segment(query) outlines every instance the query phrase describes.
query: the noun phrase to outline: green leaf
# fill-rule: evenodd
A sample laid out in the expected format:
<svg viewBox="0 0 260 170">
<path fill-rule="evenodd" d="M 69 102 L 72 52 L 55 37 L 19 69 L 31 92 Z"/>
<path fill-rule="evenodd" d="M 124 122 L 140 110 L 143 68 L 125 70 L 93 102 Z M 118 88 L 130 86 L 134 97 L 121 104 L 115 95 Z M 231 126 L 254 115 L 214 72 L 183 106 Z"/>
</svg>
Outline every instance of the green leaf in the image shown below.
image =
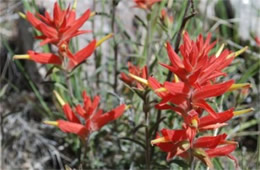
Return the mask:
<svg viewBox="0 0 260 170">
<path fill-rule="evenodd" d="M 212 161 L 215 169 L 218 170 L 222 170 L 223 168 L 223 167 L 221 163 L 219 158 L 213 158 L 213 161 Z"/>
<path fill-rule="evenodd" d="M 255 74 L 259 72 L 260 66 L 260 60 L 259 60 L 254 64 L 246 71 L 238 82 L 238 83 L 242 83 L 247 81 L 250 77 L 254 76 Z"/>
</svg>

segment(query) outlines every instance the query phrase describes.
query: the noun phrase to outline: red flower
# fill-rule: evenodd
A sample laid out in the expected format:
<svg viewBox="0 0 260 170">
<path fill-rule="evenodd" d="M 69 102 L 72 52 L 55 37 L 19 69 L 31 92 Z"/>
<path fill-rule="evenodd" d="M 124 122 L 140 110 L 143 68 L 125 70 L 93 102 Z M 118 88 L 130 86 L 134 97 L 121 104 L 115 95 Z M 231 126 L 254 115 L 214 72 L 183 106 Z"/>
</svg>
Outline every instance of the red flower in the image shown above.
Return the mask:
<svg viewBox="0 0 260 170">
<path fill-rule="evenodd" d="M 77 105 L 75 109 L 77 114 L 77 115 L 75 113 L 71 108 L 69 104 L 64 102 L 57 92 L 55 92 L 55 94 L 61 104 L 63 108 L 63 110 L 67 119 L 67 121 L 63 120 L 51 121 L 45 121 L 46 124 L 54 125 L 58 126 L 61 130 L 68 133 L 72 133 L 76 134 L 82 138 L 88 137 L 93 131 L 97 131 L 98 130 L 108 123 L 114 120 L 115 120 L 121 116 L 126 108 L 124 104 L 123 104 L 108 112 L 103 114 L 103 110 L 98 108 L 100 98 L 99 96 L 95 96 L 93 101 L 91 100 L 89 96 L 87 96 L 86 92 L 83 92 L 83 99 L 84 103 L 83 108 L 81 105 Z M 77 116 L 78 115 L 84 120 L 84 124 L 82 124 L 80 120 Z"/>
<path fill-rule="evenodd" d="M 88 30 L 79 30 L 82 25 L 86 22 L 91 15 L 91 10 L 86 10 L 80 18 L 76 19 L 76 15 L 75 11 L 76 5 L 74 4 L 71 10 L 69 6 L 66 10 L 62 10 L 56 2 L 55 2 L 53 12 L 53 18 L 51 18 L 49 13 L 45 12 L 44 16 L 37 13 L 39 19 L 29 12 L 26 13 L 26 15 L 20 14 L 25 18 L 38 30 L 43 34 L 43 35 L 35 37 L 43 40 L 40 45 L 48 44 L 52 44 L 57 46 L 58 50 L 57 54 L 44 53 L 40 53 L 29 51 L 27 55 L 15 55 L 13 59 L 29 59 L 39 63 L 48 64 L 53 64 L 60 65 L 67 70 L 71 71 L 73 69 L 89 57 L 94 51 L 96 47 L 97 47 L 105 41 L 113 36 L 113 34 L 109 34 L 97 42 L 95 40 L 91 41 L 88 45 L 79 51 L 74 54 L 71 52 L 68 45 L 71 39 L 72 38 L 81 34 L 91 32 Z"/>
<path fill-rule="evenodd" d="M 230 89 L 231 85 L 235 82 L 232 80 L 228 81 L 224 83 L 215 84 L 202 86 L 202 87 L 192 89 L 189 84 L 182 82 L 172 83 L 174 82 L 165 82 L 164 85 L 160 84 L 155 78 L 149 78 L 148 81 L 150 86 L 162 99 L 162 100 L 156 107 L 159 109 L 164 109 L 162 108 L 168 109 L 172 108 L 173 110 L 178 112 L 182 114 L 185 114 L 187 110 L 191 108 L 195 108 L 199 107 L 209 112 L 212 116 L 216 117 L 216 113 L 215 112 L 211 107 L 205 100 L 206 99 L 212 97 L 220 96 L 221 95 Z M 177 107 L 170 107 L 167 103 L 169 102 L 175 105 Z M 166 91 L 162 92 L 155 91 L 162 88 Z"/>
<path fill-rule="evenodd" d="M 215 44 L 215 42 L 210 44 L 210 33 L 204 42 L 201 34 L 195 42 L 189 39 L 189 35 L 185 32 L 183 43 L 180 47 L 182 58 L 177 55 L 169 43 L 167 43 L 167 50 L 171 65 L 161 64 L 172 72 L 174 73 L 175 78 L 172 82 L 167 81 L 162 84 L 158 82 L 155 78 L 150 77 L 146 80 L 137 76 L 129 76 L 148 86 L 162 99 L 156 106 L 157 109 L 167 110 L 171 110 L 182 116 L 183 120 L 182 129 L 176 130 L 169 130 L 165 129 L 161 130 L 162 136 L 161 138 L 158 134 L 156 139 L 152 140 L 151 144 L 156 144 L 161 150 L 168 153 L 167 159 L 171 159 L 175 156 L 179 156 L 190 161 L 191 157 L 196 157 L 212 168 L 212 164 L 210 158 L 218 156 L 227 156 L 232 159 L 237 160 L 229 154 L 236 149 L 236 143 L 232 141 L 225 141 L 226 135 L 196 137 L 199 132 L 216 129 L 226 125 L 228 120 L 230 120 L 233 116 L 238 115 L 252 111 L 252 109 L 247 109 L 239 111 L 234 111 L 234 108 L 217 114 L 212 107 L 207 103 L 207 99 L 219 96 L 228 91 L 231 91 L 240 88 L 248 88 L 250 85 L 246 83 L 242 84 L 234 84 L 233 79 L 222 83 L 217 83 L 215 79 L 226 74 L 221 71 L 231 63 L 235 56 L 239 55 L 247 49 L 246 47 L 234 53 L 232 53 L 227 50 L 222 51 L 224 46 L 222 46 L 215 55 L 209 56 L 208 54 Z M 203 116 L 203 111 L 206 111 L 210 114 Z"/>
<path fill-rule="evenodd" d="M 255 41 L 258 46 L 260 46 L 260 38 L 259 37 L 255 37 Z"/>
<path fill-rule="evenodd" d="M 147 66 L 142 67 L 144 68 L 139 68 L 135 66 L 129 62 L 128 63 L 128 67 L 129 73 L 131 73 L 133 75 L 140 77 L 144 79 L 148 79 L 148 71 Z M 146 86 L 132 78 L 128 76 L 124 73 L 121 73 L 120 77 L 122 81 L 123 81 L 129 85 L 132 86 L 136 86 L 138 89 L 143 90 L 144 90 Z"/>
<path fill-rule="evenodd" d="M 151 9 L 152 5 L 154 5 L 156 3 L 162 1 L 160 0 L 134 0 L 134 1 L 136 4 L 135 8 L 136 7 L 144 9 Z"/>
<path fill-rule="evenodd" d="M 233 79 L 223 83 L 215 84 L 215 80 L 220 76 L 226 75 L 222 71 L 225 67 L 229 65 L 237 54 L 229 52 L 228 50 L 218 51 L 216 55 L 209 56 L 208 54 L 213 47 L 214 47 L 215 43 L 210 43 L 210 39 L 211 35 L 209 34 L 206 40 L 204 42 L 202 35 L 200 35 L 196 42 L 190 40 L 188 33 L 186 32 L 183 38 L 184 39 L 183 44 L 179 47 L 183 58 L 182 60 L 175 52 L 169 43 L 167 43 L 167 52 L 172 65 L 160 64 L 167 68 L 175 74 L 180 80 L 173 82 L 164 82 L 164 84 L 160 84 L 155 78 L 149 78 L 148 81 L 149 86 L 163 99 L 156 107 L 159 109 L 171 109 L 180 113 L 185 116 L 189 110 L 193 109 L 197 110 L 200 109 L 199 114 L 204 110 L 205 110 L 215 118 L 217 117 L 216 113 L 206 101 L 206 99 L 213 97 L 219 96 L 226 92 L 231 88 L 234 83 Z M 175 106 L 169 105 L 168 102 L 169 102 Z M 159 89 L 164 89 L 164 91 L 160 91 Z"/>
<path fill-rule="evenodd" d="M 91 11 L 89 9 L 85 11 L 81 17 L 77 19 L 76 18 L 75 9 L 70 9 L 69 6 L 66 10 L 62 10 L 59 6 L 57 2 L 54 4 L 53 13 L 53 18 L 51 18 L 49 13 L 45 12 L 44 16 L 40 14 L 36 14 L 38 15 L 40 19 L 36 18 L 32 13 L 28 12 L 26 13 L 26 17 L 29 22 L 38 30 L 44 35 L 37 37 L 38 39 L 42 39 L 41 45 L 48 44 L 46 43 L 51 43 L 56 45 L 59 46 L 63 44 L 67 45 L 69 40 L 73 37 L 74 37 L 81 34 L 91 32 L 88 30 L 79 30 L 82 25 L 87 21 L 90 16 Z"/>
<path fill-rule="evenodd" d="M 171 66 L 164 64 L 160 64 L 167 68 L 178 76 L 181 80 L 181 81 L 189 84 L 194 87 L 198 87 L 209 84 L 211 80 L 214 81 L 217 77 L 222 76 L 227 74 L 220 72 L 231 63 L 235 56 L 236 55 L 230 55 L 231 53 L 230 51 L 226 50 L 219 54 L 211 56 L 208 55 L 209 51 L 215 46 L 216 42 L 210 43 L 211 34 L 208 34 L 207 38 L 204 42 L 202 35 L 199 36 L 196 42 L 190 40 L 189 35 L 185 31 L 183 39 L 183 45 L 180 46 L 180 51 L 183 57 L 183 60 L 175 53 L 169 42 L 167 44 L 167 49 L 168 55 L 172 65 Z"/>
<path fill-rule="evenodd" d="M 89 57 L 91 56 L 91 55 L 94 51 L 96 47 L 96 40 L 94 40 L 90 43 L 84 48 L 77 52 L 78 53 L 72 54 L 69 50 L 68 53 L 69 63 L 67 67 L 68 67 L 69 70 L 71 70 L 83 62 Z"/>
<path fill-rule="evenodd" d="M 191 155 L 190 154 L 190 153 L 205 163 L 208 167 L 213 167 L 212 162 L 211 164 L 210 158 L 212 158 L 218 156 L 227 156 L 232 159 L 237 163 L 236 159 L 229 153 L 233 152 L 236 148 L 236 142 L 230 141 L 226 141 L 227 134 L 223 134 L 215 136 L 204 136 L 190 142 L 187 133 L 187 129 L 177 130 L 173 130 L 163 129 L 161 130 L 162 138 L 158 133 L 156 139 L 152 140 L 151 143 L 154 144 L 160 148 L 163 152 L 167 152 L 167 160 L 169 160 L 176 156 L 179 156 L 185 159 L 189 159 Z"/>
<path fill-rule="evenodd" d="M 161 19 L 162 23 L 166 25 L 167 26 L 173 23 L 173 17 L 168 15 L 166 9 L 162 9 L 161 12 Z"/>
<path fill-rule="evenodd" d="M 31 12 L 27 12 L 26 17 L 29 22 L 38 30 L 44 35 L 35 38 L 42 39 L 41 45 L 49 43 L 56 45 L 59 49 L 59 53 L 61 60 L 66 57 L 70 59 L 69 63 L 66 67 L 70 70 L 82 62 L 88 57 L 92 54 L 95 49 L 96 45 L 96 41 L 95 40 L 74 55 L 69 50 L 68 44 L 71 38 L 78 35 L 89 32 L 91 32 L 87 30 L 85 31 L 79 30 L 82 25 L 87 21 L 90 16 L 91 12 L 90 10 L 86 10 L 80 18 L 76 19 L 75 10 L 68 7 L 66 10 L 62 10 L 59 6 L 57 2 L 55 2 L 53 10 L 53 17 L 52 19 L 47 11 L 44 16 L 39 14 L 37 14 L 41 19 L 36 18 Z M 37 63 L 39 59 L 30 56 L 30 59 L 35 60 Z M 43 54 L 38 58 L 43 58 L 45 54 Z M 52 64 L 51 62 L 47 62 L 45 63 Z"/>
<path fill-rule="evenodd" d="M 96 47 L 96 41 L 94 40 L 88 45 L 79 51 L 74 54 L 72 54 L 69 50 L 67 51 L 68 63 L 69 64 L 65 65 L 66 64 L 63 60 L 65 59 L 61 56 L 58 56 L 54 54 L 50 53 L 38 53 L 34 51 L 29 50 L 27 53 L 27 55 L 18 55 L 14 56 L 14 59 L 27 59 L 32 60 L 39 63 L 46 64 L 53 64 L 61 66 L 63 63 L 63 68 L 64 66 L 67 70 L 71 70 L 73 69 L 77 66 L 83 62 L 89 57 L 90 57 Z"/>
<path fill-rule="evenodd" d="M 36 62 L 44 64 L 52 64 L 61 65 L 62 63 L 62 61 L 59 56 L 56 55 L 51 53 L 38 53 L 34 51 L 29 50 L 27 53 L 29 54 L 25 57 L 29 57 L 27 58 L 30 59 Z"/>
<path fill-rule="evenodd" d="M 217 118 L 214 117 L 210 115 L 204 116 L 199 119 L 198 128 L 200 131 L 207 130 L 217 129 L 218 128 L 226 125 L 225 121 L 226 122 L 232 118 L 235 114 L 234 110 L 233 108 L 228 110 L 217 114 Z"/>
</svg>

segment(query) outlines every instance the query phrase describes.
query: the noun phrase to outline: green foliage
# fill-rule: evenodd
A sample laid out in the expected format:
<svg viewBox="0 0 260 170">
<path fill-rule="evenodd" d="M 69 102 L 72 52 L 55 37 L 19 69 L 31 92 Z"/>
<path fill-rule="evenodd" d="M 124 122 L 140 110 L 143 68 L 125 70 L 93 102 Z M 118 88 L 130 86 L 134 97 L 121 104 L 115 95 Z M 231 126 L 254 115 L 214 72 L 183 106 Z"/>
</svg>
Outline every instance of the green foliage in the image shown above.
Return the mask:
<svg viewBox="0 0 260 170">
<path fill-rule="evenodd" d="M 167 76 L 168 70 L 162 67 L 159 63 L 169 63 L 166 51 L 164 47 L 165 42 L 168 41 L 172 44 L 176 44 L 178 35 L 181 29 L 185 30 L 190 33 L 193 39 L 200 34 L 206 36 L 211 27 L 214 23 L 205 19 L 205 14 L 199 13 L 187 21 L 186 25 L 182 29 L 183 17 L 192 14 L 192 10 L 190 7 L 186 15 L 184 11 L 189 1 L 170 1 L 164 0 L 159 4 L 155 4 L 151 10 L 143 11 L 145 17 L 139 16 L 135 16 L 133 20 L 135 24 L 135 36 L 130 35 L 121 18 L 118 10 L 116 13 L 116 17 L 115 21 L 116 29 L 114 40 L 110 40 L 105 44 L 106 46 L 98 48 L 92 57 L 93 61 L 88 61 L 84 63 L 70 73 L 59 71 L 51 74 L 45 78 L 52 82 L 54 87 L 67 102 L 74 106 L 79 103 L 83 103 L 81 95 L 83 90 L 87 91 L 89 95 L 94 96 L 98 94 L 102 97 L 102 106 L 106 111 L 122 103 L 128 104 L 132 106 L 122 117 L 111 124 L 104 127 L 98 132 L 92 133 L 88 141 L 88 154 L 81 152 L 84 144 L 74 135 L 69 135 L 51 134 L 50 136 L 61 143 L 68 143 L 68 148 L 64 151 L 70 157 L 74 157 L 80 155 L 79 158 L 83 157 L 82 162 L 78 161 L 72 166 L 76 168 L 80 167 L 81 163 L 86 162 L 88 168 L 97 169 L 138 169 L 145 168 L 145 151 L 150 147 L 151 169 L 187 169 L 189 166 L 186 161 L 178 159 L 174 159 L 168 162 L 165 160 L 166 155 L 153 146 L 148 146 L 147 145 L 146 129 L 148 129 L 149 136 L 149 140 L 153 139 L 157 131 L 163 127 L 172 128 L 181 128 L 182 122 L 178 115 L 168 111 L 163 111 L 160 113 L 153 106 L 160 100 L 153 92 L 149 91 L 141 92 L 123 83 L 119 78 L 119 72 L 127 72 L 127 60 L 139 66 L 149 65 L 149 74 L 157 77 L 159 81 L 164 82 Z M 259 55 L 253 55 L 250 53 L 244 53 L 243 55 L 235 59 L 232 66 L 227 70 L 230 78 L 235 78 L 237 83 L 251 82 L 254 89 L 247 98 L 259 98 L 259 74 L 260 64 Z M 37 99 L 35 103 L 46 120 L 55 120 L 58 118 L 65 118 L 62 110 L 58 105 L 56 99 L 52 97 L 46 102 L 44 95 L 39 89 L 37 83 L 33 81 L 20 61 L 14 61 L 17 67 L 26 80 Z M 218 40 L 218 46 L 212 50 L 212 54 L 216 52 L 222 43 L 227 43 L 227 39 L 238 44 L 240 40 L 237 23 L 230 26 L 222 24 L 212 32 L 213 38 Z M 260 122 L 255 116 L 246 116 L 242 119 L 238 118 L 239 122 L 235 120 L 230 127 L 225 127 L 220 130 L 231 136 L 236 136 L 236 133 L 252 128 L 257 128 L 259 133 L 259 129 L 257 126 Z M 93 31 L 93 35 L 97 40 L 104 36 L 103 29 L 107 23 L 111 24 L 112 15 L 106 8 L 112 9 L 111 4 L 104 0 L 100 1 L 94 0 L 97 5 L 101 6 L 101 11 L 97 11 L 96 17 L 101 21 L 101 28 L 95 27 Z M 219 98 L 210 102 L 214 109 L 221 111 L 230 106 L 240 105 L 236 99 L 231 99 L 236 92 L 226 94 L 224 98 Z M 226 20 L 230 19 L 228 15 L 229 11 L 225 2 L 220 0 L 215 6 L 215 10 L 219 18 Z M 174 16 L 173 24 L 170 28 L 160 23 L 160 10 L 167 7 L 170 15 Z M 222 158 L 215 158 L 213 163 L 216 170 L 225 169 L 234 169 L 233 163 L 229 161 L 222 161 Z M 25 11 L 39 11 L 36 1 L 22 0 Z M 140 97 L 143 97 L 149 101 L 149 120 L 145 123 L 145 115 L 143 105 L 145 101 Z M 70 45 L 71 51 L 77 51 L 80 47 L 80 41 L 76 37 Z M 115 44 L 118 45 L 119 53 L 118 67 L 115 69 L 114 48 Z M 3 39 L 2 43 L 8 51 L 10 55 L 14 55 L 13 49 L 8 45 L 7 41 Z M 5 98 L 7 86 L 5 84 L 0 91 L 0 99 Z M 207 169 L 204 165 L 198 161 L 195 161 L 195 169 Z M 256 106 L 256 102 L 251 103 L 240 103 L 244 106 L 251 106 L 256 107 L 256 111 L 259 112 L 259 106 Z M 68 5 L 67 1 L 59 0 L 59 4 L 65 9 Z M 194 1 L 194 7 L 197 13 L 199 3 L 198 1 Z M 47 52 L 52 51 L 48 46 L 44 46 L 42 51 Z M 238 155 L 238 161 L 246 159 Z M 118 78 L 118 83 L 114 84 L 114 78 Z M 11 87 L 17 91 L 22 90 L 17 87 Z M 258 135 L 257 143 L 259 152 L 259 134 Z M 34 31 L 34 35 L 40 35 L 38 31 Z M 258 158 L 255 163 L 259 164 L 260 160 Z M 90 23 L 96 22 L 94 17 Z M 209 28 L 205 29 L 205 23 Z M 52 69 L 48 65 L 47 70 Z M 235 51 L 239 49 L 232 47 Z M 249 47 L 250 51 L 255 49 Z M 112 87 L 116 86 L 117 91 Z M 105 47 L 109 49 L 105 51 Z M 250 151 L 246 151 L 251 155 Z"/>
</svg>

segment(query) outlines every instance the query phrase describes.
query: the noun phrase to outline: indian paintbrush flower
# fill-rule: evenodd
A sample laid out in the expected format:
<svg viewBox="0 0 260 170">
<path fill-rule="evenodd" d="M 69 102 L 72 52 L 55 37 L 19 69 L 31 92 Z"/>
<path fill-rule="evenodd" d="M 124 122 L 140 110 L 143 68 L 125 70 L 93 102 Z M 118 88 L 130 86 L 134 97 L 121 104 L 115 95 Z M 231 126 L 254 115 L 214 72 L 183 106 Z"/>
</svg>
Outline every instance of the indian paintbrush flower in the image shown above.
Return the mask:
<svg viewBox="0 0 260 170">
<path fill-rule="evenodd" d="M 60 119 L 56 121 L 45 121 L 44 123 L 51 125 L 57 126 L 64 132 L 69 133 L 73 133 L 77 135 L 83 139 L 89 136 L 91 133 L 100 129 L 105 125 L 110 122 L 119 118 L 124 112 L 126 108 L 125 104 L 123 104 L 115 108 L 108 112 L 104 113 L 103 114 L 103 110 L 98 108 L 99 102 L 100 102 L 100 98 L 99 96 L 95 96 L 93 100 L 87 95 L 85 91 L 82 93 L 83 101 L 83 105 L 82 107 L 79 103 L 74 109 L 71 108 L 69 104 L 65 102 L 59 94 L 55 91 L 54 92 L 55 95 L 62 107 L 67 120 L 64 120 Z M 83 120 L 84 123 L 81 123 L 81 119 Z M 80 119 L 78 116 L 82 117 Z"/>
<path fill-rule="evenodd" d="M 167 152 L 167 160 L 169 160 L 176 156 L 179 156 L 187 160 L 191 159 L 191 154 L 199 159 L 212 169 L 213 165 L 210 159 L 211 158 L 219 156 L 227 156 L 232 159 L 237 163 L 237 160 L 230 154 L 236 149 L 237 143 L 233 141 L 226 141 L 227 134 L 223 134 L 215 136 L 206 136 L 200 137 L 196 139 L 190 143 L 188 136 L 185 129 L 177 130 L 162 129 L 161 131 L 162 137 L 158 133 L 156 139 L 152 140 L 151 144 L 159 147 L 162 151 Z"/>
<path fill-rule="evenodd" d="M 53 64 L 59 66 L 66 69 L 70 71 L 83 62 L 93 53 L 96 48 L 106 40 L 112 37 L 114 34 L 109 34 L 100 40 L 99 41 L 93 40 L 85 47 L 80 50 L 74 54 L 70 51 L 69 47 L 69 43 L 72 38 L 81 34 L 92 32 L 89 30 L 79 30 L 83 25 L 93 14 L 89 9 L 84 12 L 80 18 L 76 19 L 76 14 L 75 10 L 77 2 L 77 0 L 75 0 L 72 8 L 68 7 L 67 9 L 61 9 L 57 2 L 54 4 L 53 13 L 53 17 L 46 11 L 44 15 L 38 14 L 36 18 L 31 12 L 27 12 L 26 15 L 20 13 L 21 16 L 26 19 L 31 23 L 34 28 L 41 32 L 42 36 L 36 36 L 37 39 L 41 39 L 42 41 L 39 45 L 51 44 L 55 45 L 58 49 L 57 54 L 47 53 L 40 53 L 29 50 L 26 55 L 15 55 L 13 59 L 27 59 L 32 60 L 39 63 L 46 64 Z"/>
<path fill-rule="evenodd" d="M 173 17 L 168 15 L 167 10 L 166 9 L 162 9 L 161 12 L 161 16 L 160 17 L 162 24 L 164 24 L 166 26 L 170 26 L 173 22 Z"/>
<path fill-rule="evenodd" d="M 132 63 L 128 62 L 128 69 L 130 74 L 131 72 L 131 74 L 146 80 L 147 78 L 148 80 L 148 71 L 147 66 L 142 67 L 144 68 L 139 68 L 133 65 Z M 144 85 L 130 76 L 126 75 L 125 73 L 121 73 L 120 76 L 121 80 L 125 82 L 127 84 L 131 86 L 133 86 L 139 89 L 140 90 L 144 90 L 146 87 L 146 85 Z"/>
<path fill-rule="evenodd" d="M 255 37 L 255 41 L 258 46 L 260 46 L 260 37 Z"/>
<path fill-rule="evenodd" d="M 161 130 L 162 137 L 158 134 L 156 139 L 152 140 L 151 144 L 156 144 L 161 150 L 168 153 L 167 160 L 177 156 L 190 160 L 194 157 L 198 158 L 208 166 L 213 167 L 210 158 L 221 156 L 226 156 L 232 159 L 237 163 L 235 158 L 231 154 L 237 146 L 236 142 L 226 140 L 226 134 L 222 134 L 215 136 L 202 136 L 196 137 L 202 132 L 219 128 L 227 125 L 227 121 L 236 116 L 252 111 L 252 108 L 242 110 L 234 111 L 234 107 L 218 114 L 208 102 L 208 99 L 223 95 L 224 93 L 242 88 L 249 88 L 251 84 L 247 83 L 235 84 L 234 80 L 228 80 L 224 82 L 218 82 L 220 76 L 227 76 L 223 71 L 233 60 L 237 56 L 244 52 L 248 48 L 246 47 L 236 52 L 232 52 L 228 50 L 224 50 L 224 45 L 221 46 L 215 55 L 209 55 L 210 50 L 215 46 L 216 42 L 210 43 L 211 36 L 209 33 L 205 41 L 201 34 L 195 42 L 191 40 L 186 31 L 183 36 L 183 43 L 180 47 L 180 51 L 182 58 L 174 51 L 169 42 L 166 43 L 166 47 L 171 64 L 169 65 L 162 63 L 161 64 L 174 74 L 174 80 L 160 83 L 153 77 L 144 78 L 135 74 L 129 74 L 130 77 L 150 88 L 162 99 L 156 106 L 157 109 L 166 110 L 171 110 L 180 115 L 183 119 L 182 129 L 174 130 L 165 129 Z M 208 112 L 205 116 L 204 111 Z"/>
<path fill-rule="evenodd" d="M 39 14 L 35 14 L 39 17 L 39 19 L 30 12 L 26 12 L 26 18 L 32 25 L 35 28 L 43 34 L 40 36 L 35 37 L 42 40 L 43 40 L 40 45 L 43 45 L 49 43 L 57 45 L 59 47 L 66 45 L 67 46 L 70 39 L 78 35 L 91 32 L 90 30 L 79 30 L 82 26 L 89 18 L 91 14 L 91 13 L 90 9 L 86 10 L 80 18 L 76 19 L 76 15 L 75 8 L 70 9 L 70 6 L 66 9 L 61 9 L 57 2 L 54 4 L 53 13 L 53 19 L 50 15 L 47 11 L 46 11 L 44 15 Z"/>
<path fill-rule="evenodd" d="M 151 9 L 152 6 L 156 3 L 160 2 L 162 0 L 134 0 L 134 1 L 136 4 L 135 8 L 136 7 L 144 9 Z"/>
</svg>

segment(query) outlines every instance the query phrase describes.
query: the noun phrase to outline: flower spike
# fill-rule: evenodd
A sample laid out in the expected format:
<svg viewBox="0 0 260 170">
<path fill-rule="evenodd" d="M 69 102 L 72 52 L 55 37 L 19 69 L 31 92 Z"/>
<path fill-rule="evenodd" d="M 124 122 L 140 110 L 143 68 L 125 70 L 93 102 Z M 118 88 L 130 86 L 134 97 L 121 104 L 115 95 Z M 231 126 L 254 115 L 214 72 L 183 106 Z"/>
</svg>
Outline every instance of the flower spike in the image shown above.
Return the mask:
<svg viewBox="0 0 260 170">
<path fill-rule="evenodd" d="M 126 74 L 122 72 L 120 75 L 120 79 L 125 83 L 142 91 L 147 87 L 148 81 L 147 83 L 148 77 L 148 70 L 147 66 L 140 68 L 134 65 L 130 62 L 128 62 L 128 68 L 129 74 L 136 76 L 134 77 L 136 78 L 131 77 L 131 76 Z M 139 77 L 139 79 L 137 80 L 135 79 Z M 139 81 L 141 80 L 142 82 Z"/>
<path fill-rule="evenodd" d="M 40 46 L 51 44 L 55 45 L 58 49 L 57 53 L 38 53 L 34 51 L 28 51 L 28 55 L 16 56 L 15 55 L 14 59 L 29 59 L 42 64 L 52 64 L 61 66 L 64 69 L 71 71 L 89 57 L 94 52 L 95 48 L 95 40 L 86 46 L 83 51 L 76 52 L 75 55 L 70 51 L 69 44 L 72 38 L 81 34 L 92 32 L 89 30 L 80 30 L 80 29 L 93 13 L 88 9 L 83 13 L 81 17 L 76 18 L 76 14 L 75 10 L 77 5 L 78 0 L 74 0 L 72 8 L 69 7 L 65 10 L 60 7 L 57 2 L 54 3 L 53 12 L 52 18 L 49 13 L 45 12 L 43 15 L 39 13 L 35 15 L 28 11 L 26 14 L 20 12 L 19 15 L 23 18 L 30 22 L 32 26 L 42 34 L 41 36 L 37 36 L 36 39 L 42 40 Z"/>
<path fill-rule="evenodd" d="M 148 78 L 148 85 L 161 99 L 160 103 L 156 104 L 156 108 L 162 110 L 171 110 L 182 116 L 183 120 L 182 128 L 173 130 L 169 129 L 161 129 L 162 137 L 158 134 L 155 139 L 150 142 L 160 148 L 163 152 L 167 152 L 167 160 L 179 156 L 187 160 L 193 156 L 198 158 L 209 167 L 214 168 L 210 158 L 225 156 L 235 161 L 236 166 L 238 161 L 231 154 L 236 148 L 238 144 L 234 141 L 226 141 L 227 134 L 222 134 L 215 136 L 200 136 L 201 132 L 208 130 L 213 130 L 227 125 L 226 122 L 236 116 L 252 111 L 252 108 L 236 111 L 232 108 L 217 114 L 208 101 L 209 98 L 220 96 L 227 92 L 242 88 L 246 90 L 250 87 L 250 83 L 234 84 L 234 80 L 229 80 L 225 82 L 218 82 L 218 77 L 227 75 L 222 70 L 230 64 L 234 58 L 244 52 L 248 47 L 243 48 L 238 51 L 233 53 L 226 49 L 224 50 L 225 45 L 223 43 L 213 56 L 209 55 L 211 50 L 217 42 L 210 43 L 211 35 L 210 33 L 205 40 L 201 33 L 198 37 L 196 41 L 192 40 L 187 32 L 183 31 L 183 43 L 179 48 L 180 54 L 177 54 L 168 41 L 166 47 L 170 63 L 169 65 L 161 63 L 162 66 L 167 68 L 175 76 L 173 81 L 167 81 L 161 83 L 153 77 Z M 134 79 L 145 84 L 147 82 L 140 77 L 129 75 Z M 205 110 L 207 115 L 202 115 Z"/>
<path fill-rule="evenodd" d="M 56 121 L 44 121 L 45 125 L 46 124 L 57 126 L 64 132 L 69 133 L 73 133 L 79 136 L 79 137 L 83 139 L 88 136 L 93 132 L 98 130 L 108 123 L 117 119 L 123 114 L 126 109 L 126 105 L 122 104 L 108 112 L 104 113 L 103 114 L 103 110 L 98 108 L 99 103 L 100 99 L 99 96 L 95 96 L 93 100 L 88 96 L 87 95 L 84 91 L 82 95 L 84 103 L 83 101 L 83 106 L 82 107 L 79 103 L 75 108 L 71 108 L 71 106 L 63 100 L 59 94 L 55 90 L 54 93 L 59 102 L 62 106 L 63 107 L 63 111 L 67 119 L 68 120 L 64 120 L 60 119 Z M 85 123 L 83 125 L 82 123 L 78 117 L 79 116 L 81 116 Z"/>
<path fill-rule="evenodd" d="M 141 8 L 147 10 L 147 9 L 151 9 L 152 6 L 156 3 L 160 2 L 162 0 L 134 0 L 134 1 L 136 4 L 135 8 L 136 7 Z"/>
</svg>

